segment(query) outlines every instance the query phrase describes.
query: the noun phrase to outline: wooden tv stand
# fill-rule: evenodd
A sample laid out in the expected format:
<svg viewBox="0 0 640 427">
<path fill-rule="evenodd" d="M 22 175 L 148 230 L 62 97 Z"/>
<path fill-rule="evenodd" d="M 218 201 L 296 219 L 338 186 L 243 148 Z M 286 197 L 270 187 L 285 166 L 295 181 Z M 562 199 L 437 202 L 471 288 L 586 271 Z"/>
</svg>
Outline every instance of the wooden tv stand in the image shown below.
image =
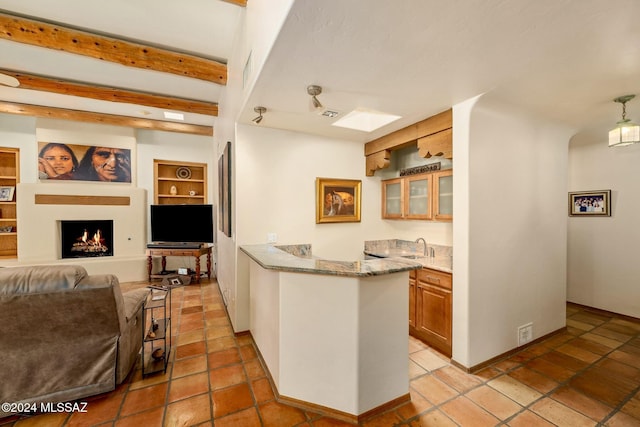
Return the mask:
<svg viewBox="0 0 640 427">
<path fill-rule="evenodd" d="M 201 271 L 200 262 L 200 256 L 207 254 L 207 277 L 211 279 L 212 253 L 212 245 L 203 245 L 202 247 L 193 249 L 183 248 L 147 248 L 146 252 L 149 281 L 153 279 L 164 278 L 167 274 L 152 274 L 152 258 L 155 256 L 162 256 L 162 271 L 166 271 L 166 256 L 191 256 L 195 257 L 195 270 L 196 277 L 195 282 L 200 284 L 200 275 Z"/>
</svg>

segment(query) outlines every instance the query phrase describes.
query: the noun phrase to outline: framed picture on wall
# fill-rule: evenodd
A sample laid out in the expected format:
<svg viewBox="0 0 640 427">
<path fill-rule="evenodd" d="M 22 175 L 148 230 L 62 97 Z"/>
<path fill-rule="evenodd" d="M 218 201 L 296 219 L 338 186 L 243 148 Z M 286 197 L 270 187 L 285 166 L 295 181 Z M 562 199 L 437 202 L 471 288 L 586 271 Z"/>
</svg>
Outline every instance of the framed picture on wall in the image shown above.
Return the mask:
<svg viewBox="0 0 640 427">
<path fill-rule="evenodd" d="M 599 191 L 569 192 L 569 216 L 611 216 L 611 190 L 601 190 Z"/>
<path fill-rule="evenodd" d="M 361 218 L 361 180 L 355 180 L 335 179 L 327 178 L 316 178 L 316 223 L 356 222 L 360 222 Z"/>
<path fill-rule="evenodd" d="M 219 217 L 219 228 L 226 236 L 231 237 L 231 221 L 232 217 L 231 212 L 231 157 L 231 143 L 227 141 L 222 155 L 218 161 L 218 169 Z"/>
<path fill-rule="evenodd" d="M 39 153 L 37 161 L 40 182 L 47 180 L 72 181 L 128 182 L 132 183 L 131 156 L 131 150 L 123 148 L 69 144 L 41 141 L 38 145 Z"/>
</svg>

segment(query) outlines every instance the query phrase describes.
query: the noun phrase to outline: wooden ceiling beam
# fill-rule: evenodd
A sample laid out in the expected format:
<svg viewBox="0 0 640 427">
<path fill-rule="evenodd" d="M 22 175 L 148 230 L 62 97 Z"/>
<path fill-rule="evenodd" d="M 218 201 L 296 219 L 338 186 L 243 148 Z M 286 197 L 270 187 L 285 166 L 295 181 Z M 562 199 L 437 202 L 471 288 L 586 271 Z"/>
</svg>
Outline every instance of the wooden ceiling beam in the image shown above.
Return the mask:
<svg viewBox="0 0 640 427">
<path fill-rule="evenodd" d="M 170 110 L 214 116 L 218 116 L 218 104 L 214 103 L 170 97 L 106 87 L 68 81 L 41 76 L 0 69 L 0 73 L 12 76 L 19 80 L 20 84 L 19 89 L 29 89 L 106 101 L 133 104 Z"/>
<path fill-rule="evenodd" d="M 205 136 L 213 136 L 213 127 L 209 126 L 197 125 L 147 119 L 82 111 L 26 104 L 5 102 L 0 101 L 0 113 L 4 113 L 75 121 L 95 123 L 144 129 L 193 134 Z"/>
<path fill-rule="evenodd" d="M 223 85 L 227 82 L 227 65 L 213 60 L 114 38 L 107 37 L 62 26 L 5 14 L 0 14 L 0 38 L 16 42 L 72 53 L 119 64 L 127 66 L 173 74 L 207 81 Z"/>
</svg>

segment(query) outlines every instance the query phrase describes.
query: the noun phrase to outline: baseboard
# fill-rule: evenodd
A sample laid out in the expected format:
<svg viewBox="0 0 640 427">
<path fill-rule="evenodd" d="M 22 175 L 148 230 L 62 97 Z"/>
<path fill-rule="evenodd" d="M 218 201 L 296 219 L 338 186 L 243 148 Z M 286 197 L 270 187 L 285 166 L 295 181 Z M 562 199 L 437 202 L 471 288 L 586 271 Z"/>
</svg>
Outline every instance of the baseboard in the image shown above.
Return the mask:
<svg viewBox="0 0 640 427">
<path fill-rule="evenodd" d="M 524 345 L 515 348 L 478 364 L 471 367 L 468 367 L 452 359 L 450 360 L 451 364 L 464 371 L 467 373 L 472 374 L 477 372 L 503 359 L 505 359 L 525 349 L 548 339 L 567 330 L 567 326 L 565 326 L 538 338 Z"/>
<path fill-rule="evenodd" d="M 601 309 L 572 302 L 567 301 L 567 306 L 574 306 L 585 311 L 588 311 L 597 314 L 610 317 L 614 317 L 638 323 L 640 322 L 640 318 L 635 317 Z"/>
<path fill-rule="evenodd" d="M 356 425 L 359 425 L 367 420 L 411 401 L 411 398 L 409 393 L 392 400 L 359 415 L 352 414 L 304 401 L 280 395 L 272 384 L 276 400 L 281 403 L 296 407 L 302 410 L 310 412 Z"/>
</svg>

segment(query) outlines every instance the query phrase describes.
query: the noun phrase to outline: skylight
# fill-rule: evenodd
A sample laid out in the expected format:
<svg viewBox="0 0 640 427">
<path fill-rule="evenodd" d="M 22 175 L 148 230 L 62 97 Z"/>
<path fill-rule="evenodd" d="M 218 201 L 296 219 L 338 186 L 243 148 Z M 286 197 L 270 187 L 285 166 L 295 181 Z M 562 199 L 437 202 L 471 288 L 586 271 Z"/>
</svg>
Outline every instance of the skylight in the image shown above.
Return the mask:
<svg viewBox="0 0 640 427">
<path fill-rule="evenodd" d="M 331 125 L 346 128 L 367 132 L 371 132 L 402 117 L 373 110 L 358 108 L 332 123 Z"/>
</svg>

